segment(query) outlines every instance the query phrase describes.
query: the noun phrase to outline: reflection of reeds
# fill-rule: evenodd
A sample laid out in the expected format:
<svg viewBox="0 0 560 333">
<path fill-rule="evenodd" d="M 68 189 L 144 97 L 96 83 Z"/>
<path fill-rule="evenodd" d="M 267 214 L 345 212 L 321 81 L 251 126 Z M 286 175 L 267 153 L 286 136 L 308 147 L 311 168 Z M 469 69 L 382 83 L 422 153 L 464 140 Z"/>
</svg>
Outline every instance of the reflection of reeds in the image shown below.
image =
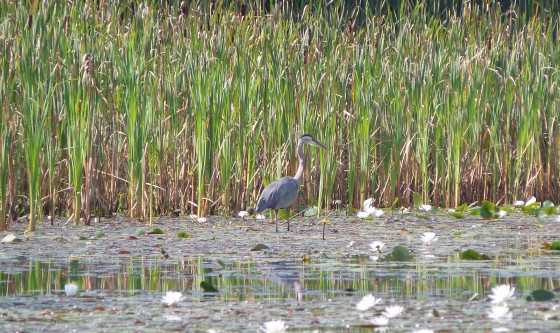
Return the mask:
<svg viewBox="0 0 560 333">
<path fill-rule="evenodd" d="M 220 1 L 200 7 L 185 0 L 178 6 L 160 10 L 142 6 L 143 19 L 132 1 L 120 6 L 100 6 L 93 10 L 81 2 L 55 9 L 55 3 L 45 2 L 30 14 L 22 4 L 1 9 L 4 51 L 1 55 L 2 135 L 11 129 L 10 147 L 0 158 L 37 169 L 39 199 L 50 196 L 57 213 L 75 212 L 78 216 L 97 205 L 104 215 L 120 208 L 137 217 L 198 209 L 200 214 L 251 208 L 264 185 L 281 176 L 295 173 L 294 146 L 299 135 L 310 132 L 332 149 L 326 154 L 311 154 L 299 202 L 308 205 L 307 198 L 319 199 L 319 207 L 335 197 L 354 206 L 373 194 L 381 202 L 393 202 L 396 196 L 405 204 L 413 191 L 423 193 L 424 201 L 445 207 L 488 198 L 497 203 L 510 202 L 518 197 L 557 198 L 560 192 L 557 113 L 558 75 L 555 71 L 557 22 L 541 13 L 529 18 L 514 11 L 502 13 L 498 6 L 481 12 L 475 5 L 442 21 L 431 15 L 423 5 L 401 8 L 398 12 L 358 11 L 350 15 L 340 3 L 327 8 L 310 6 L 303 15 L 267 15 L 262 3 L 241 3 L 240 14 Z M 26 138 L 25 115 L 34 129 L 33 115 L 48 117 L 37 148 Z M 25 168 L 14 168 L 14 194 L 28 191 L 31 180 Z M 1 182 L 7 168 L 1 167 L 0 188 L 3 203 L 9 202 L 7 181 Z M 36 149 L 38 160 L 34 167 L 22 157 Z M 90 194 L 89 204 L 76 203 Z M 16 209 L 18 214 L 27 216 L 27 209 Z"/>
</svg>

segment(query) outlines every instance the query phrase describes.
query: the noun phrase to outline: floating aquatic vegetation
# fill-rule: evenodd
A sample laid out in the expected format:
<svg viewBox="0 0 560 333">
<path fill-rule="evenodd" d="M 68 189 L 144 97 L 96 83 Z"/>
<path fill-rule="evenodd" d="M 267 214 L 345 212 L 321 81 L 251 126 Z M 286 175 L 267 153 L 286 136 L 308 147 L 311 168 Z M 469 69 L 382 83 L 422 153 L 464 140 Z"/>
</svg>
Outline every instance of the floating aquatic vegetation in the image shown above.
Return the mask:
<svg viewBox="0 0 560 333">
<path fill-rule="evenodd" d="M 170 307 L 184 300 L 184 296 L 181 292 L 171 291 L 167 291 L 162 297 L 162 301 L 165 305 Z"/>
<path fill-rule="evenodd" d="M 155 228 L 149 233 L 152 234 L 165 234 L 165 233 L 162 229 L 156 228 Z"/>
<path fill-rule="evenodd" d="M 371 215 L 367 212 L 360 211 L 357 213 L 357 217 L 363 219 L 364 219 L 370 216 Z"/>
<path fill-rule="evenodd" d="M 65 292 L 66 296 L 71 297 L 76 295 L 78 290 L 78 286 L 76 284 L 70 283 L 65 285 Z"/>
<path fill-rule="evenodd" d="M 510 287 L 512 286 L 505 284 L 501 284 L 503 285 L 494 286 L 496 287 L 492 288 L 492 293 L 488 296 L 491 300 L 491 302 L 496 304 L 503 303 L 504 303 L 511 299 L 513 299 L 516 297 L 513 297 L 515 291 L 515 287 Z"/>
<path fill-rule="evenodd" d="M 552 300 L 555 296 L 554 293 L 550 292 L 551 291 L 544 290 L 540 289 L 542 290 L 536 290 L 532 292 L 531 293 L 527 298 L 528 301 L 548 301 Z"/>
<path fill-rule="evenodd" d="M 373 241 L 370 245 L 371 250 L 375 252 L 381 252 L 381 251 L 386 245 L 386 244 L 380 241 Z"/>
<path fill-rule="evenodd" d="M 237 216 L 243 219 L 247 216 L 249 216 L 249 212 L 245 211 L 239 211 L 237 214 Z"/>
<path fill-rule="evenodd" d="M 269 249 L 269 247 L 267 245 L 263 244 L 258 244 L 254 246 L 251 250 L 252 251 L 257 251 L 262 250 Z"/>
<path fill-rule="evenodd" d="M 380 315 L 382 316 L 377 316 L 373 317 L 370 321 L 372 325 L 381 327 L 386 326 L 389 324 L 389 318 L 385 317 L 387 316 Z"/>
<path fill-rule="evenodd" d="M 432 208 L 432 206 L 427 204 L 424 204 L 420 206 L 420 210 L 427 212 L 430 212 Z"/>
<path fill-rule="evenodd" d="M 394 318 L 398 316 L 402 313 L 404 309 L 402 306 L 398 305 L 393 305 L 385 308 L 385 309 L 382 313 L 382 315 L 388 318 Z"/>
<path fill-rule="evenodd" d="M 408 249 L 402 246 L 396 246 L 391 253 L 384 257 L 382 261 L 409 261 L 413 259 L 413 257 Z"/>
<path fill-rule="evenodd" d="M 491 259 L 488 255 L 484 254 L 481 254 L 475 250 L 470 249 L 463 251 L 461 254 L 461 259 L 468 260 L 491 260 Z"/>
<path fill-rule="evenodd" d="M 505 305 L 493 305 L 489 312 L 488 313 L 488 318 L 496 320 L 509 320 L 512 318 L 512 314 L 509 312 L 509 308 Z"/>
<path fill-rule="evenodd" d="M 290 327 L 286 325 L 284 321 L 280 320 L 272 320 L 274 321 L 269 321 L 264 323 L 262 327 L 259 329 L 264 333 L 283 333 Z"/>
<path fill-rule="evenodd" d="M 193 238 L 193 235 L 185 232 L 179 232 L 177 235 L 178 238 Z"/>
<path fill-rule="evenodd" d="M 425 232 L 421 237 L 421 239 L 423 243 L 423 245 L 429 245 L 434 242 L 435 242 L 440 238 L 433 232 Z"/>
<path fill-rule="evenodd" d="M 219 292 L 219 290 L 213 286 L 211 282 L 209 281 L 202 281 L 200 282 L 200 286 L 204 291 L 205 292 Z"/>
<path fill-rule="evenodd" d="M 370 309 L 381 302 L 382 300 L 381 298 L 377 298 L 371 294 L 364 296 L 356 305 L 356 309 L 360 311 L 366 311 Z"/>
</svg>

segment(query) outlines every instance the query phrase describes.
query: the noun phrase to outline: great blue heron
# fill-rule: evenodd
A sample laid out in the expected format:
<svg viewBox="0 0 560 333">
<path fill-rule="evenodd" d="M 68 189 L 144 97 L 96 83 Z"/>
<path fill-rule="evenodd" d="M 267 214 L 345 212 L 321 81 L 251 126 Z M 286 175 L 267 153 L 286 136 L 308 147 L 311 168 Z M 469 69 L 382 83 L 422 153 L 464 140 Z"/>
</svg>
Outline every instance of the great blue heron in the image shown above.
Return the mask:
<svg viewBox="0 0 560 333">
<path fill-rule="evenodd" d="M 279 179 L 269 184 L 262 192 L 256 207 L 256 213 L 261 212 L 268 208 L 273 209 L 275 214 L 276 228 L 276 232 L 278 232 L 278 225 L 277 221 L 278 217 L 278 209 L 287 208 L 288 224 L 288 231 L 290 230 L 289 225 L 290 206 L 291 206 L 297 197 L 305 166 L 305 162 L 303 150 L 303 145 L 308 144 L 325 150 L 329 150 L 309 134 L 305 134 L 299 139 L 297 147 L 297 153 L 299 160 L 299 165 L 296 173 L 294 177 L 287 176 Z"/>
</svg>

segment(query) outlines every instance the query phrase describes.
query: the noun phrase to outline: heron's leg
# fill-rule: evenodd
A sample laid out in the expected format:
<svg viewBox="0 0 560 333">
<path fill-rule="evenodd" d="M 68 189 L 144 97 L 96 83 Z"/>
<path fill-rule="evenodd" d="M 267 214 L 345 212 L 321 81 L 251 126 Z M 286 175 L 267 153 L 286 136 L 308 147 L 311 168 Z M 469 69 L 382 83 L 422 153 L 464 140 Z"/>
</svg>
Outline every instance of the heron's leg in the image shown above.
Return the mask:
<svg viewBox="0 0 560 333">
<path fill-rule="evenodd" d="M 277 233 L 278 231 L 278 212 L 275 208 L 274 211 L 275 215 L 276 231 Z"/>
<path fill-rule="evenodd" d="M 290 231 L 290 207 L 288 207 L 286 208 L 287 216 L 287 221 L 288 227 L 288 231 Z"/>
</svg>

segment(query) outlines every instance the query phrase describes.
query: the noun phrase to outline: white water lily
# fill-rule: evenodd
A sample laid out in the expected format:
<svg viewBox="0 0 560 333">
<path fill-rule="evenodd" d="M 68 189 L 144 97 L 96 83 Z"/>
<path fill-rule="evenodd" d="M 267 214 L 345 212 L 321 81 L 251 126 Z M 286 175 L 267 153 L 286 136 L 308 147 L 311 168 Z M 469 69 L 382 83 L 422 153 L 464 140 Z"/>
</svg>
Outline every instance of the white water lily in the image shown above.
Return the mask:
<svg viewBox="0 0 560 333">
<path fill-rule="evenodd" d="M 65 285 L 65 292 L 66 296 L 71 297 L 71 296 L 75 296 L 78 290 L 78 286 L 76 284 L 70 283 Z"/>
<path fill-rule="evenodd" d="M 505 305 L 493 305 L 491 309 L 488 313 L 488 317 L 491 319 L 498 320 L 504 319 L 509 321 L 512 317 L 512 313 L 509 312 L 509 308 Z"/>
<path fill-rule="evenodd" d="M 389 322 L 389 318 L 388 318 L 384 316 L 375 316 L 369 321 L 375 326 L 387 326 Z"/>
<path fill-rule="evenodd" d="M 428 245 L 438 240 L 440 238 L 433 232 L 425 232 L 421 237 L 422 242 L 423 240 L 423 245 Z"/>
<path fill-rule="evenodd" d="M 262 214 L 257 214 L 256 216 L 255 214 L 255 219 L 259 220 L 263 220 L 266 219 L 266 216 Z"/>
<path fill-rule="evenodd" d="M 536 199 L 533 195 L 525 204 L 525 206 L 528 206 L 536 202 Z"/>
<path fill-rule="evenodd" d="M 525 202 L 520 200 L 514 202 L 514 206 L 528 206 L 536 202 L 536 199 L 533 195 L 530 199 Z"/>
<path fill-rule="evenodd" d="M 370 216 L 370 214 L 366 212 L 361 211 L 357 213 L 357 217 L 362 219 L 366 218 Z"/>
<path fill-rule="evenodd" d="M 188 217 L 193 220 L 195 220 L 199 217 L 195 214 L 190 214 Z"/>
<path fill-rule="evenodd" d="M 250 214 L 246 211 L 240 211 L 236 214 L 241 218 L 243 218 L 249 215 Z"/>
<path fill-rule="evenodd" d="M 371 250 L 375 252 L 381 252 L 381 248 L 382 250 L 386 245 L 386 244 L 380 241 L 373 241 L 370 245 Z"/>
<path fill-rule="evenodd" d="M 163 296 L 162 297 L 162 302 L 167 306 L 172 306 L 180 302 L 184 299 L 184 297 L 181 292 L 171 291 L 167 291 L 165 295 Z"/>
<path fill-rule="evenodd" d="M 379 260 L 379 256 L 371 256 L 369 257 L 370 259 L 371 260 L 375 262 L 377 262 Z"/>
<path fill-rule="evenodd" d="M 513 294 L 514 296 L 515 287 L 511 287 L 510 285 L 503 284 L 501 285 L 496 286 L 492 288 L 492 292 L 493 293 L 488 296 L 491 300 L 491 302 L 497 304 L 505 302 L 510 299 L 514 299 Z"/>
<path fill-rule="evenodd" d="M 500 210 L 498 213 L 498 217 L 500 218 L 505 216 L 506 214 L 507 216 L 507 211 L 503 210 Z"/>
<path fill-rule="evenodd" d="M 381 314 L 384 316 L 388 318 L 392 318 L 396 317 L 400 315 L 404 309 L 402 306 L 396 305 L 392 305 L 394 306 L 389 306 L 385 308 L 385 311 Z"/>
<path fill-rule="evenodd" d="M 560 216 L 559 214 L 556 218 L 556 222 L 560 222 Z"/>
<path fill-rule="evenodd" d="M 375 199 L 371 198 L 367 198 L 363 203 L 364 211 L 366 211 L 366 213 L 369 209 L 374 208 L 373 205 L 373 204 L 375 201 Z"/>
<path fill-rule="evenodd" d="M 409 208 L 405 208 L 401 210 L 400 213 L 404 215 L 409 214 Z"/>
<path fill-rule="evenodd" d="M 385 212 L 385 211 L 378 209 L 372 214 L 376 217 L 381 217 Z"/>
<path fill-rule="evenodd" d="M 382 300 L 381 298 L 377 298 L 371 294 L 365 296 L 357 303 L 356 308 L 357 310 L 361 311 L 365 311 L 370 309 L 374 306 L 381 302 Z"/>
<path fill-rule="evenodd" d="M 205 217 L 201 217 L 196 220 L 201 223 L 205 223 L 207 220 L 207 218 Z"/>
<path fill-rule="evenodd" d="M 272 320 L 274 321 L 269 321 L 264 323 L 260 330 L 265 333 L 282 333 L 286 331 L 289 326 L 286 326 L 284 321 L 280 320 Z"/>
<path fill-rule="evenodd" d="M 426 205 L 421 205 L 420 210 L 427 211 L 425 212 L 430 212 L 432 207 L 433 206 L 429 205 L 425 204 Z"/>
</svg>

